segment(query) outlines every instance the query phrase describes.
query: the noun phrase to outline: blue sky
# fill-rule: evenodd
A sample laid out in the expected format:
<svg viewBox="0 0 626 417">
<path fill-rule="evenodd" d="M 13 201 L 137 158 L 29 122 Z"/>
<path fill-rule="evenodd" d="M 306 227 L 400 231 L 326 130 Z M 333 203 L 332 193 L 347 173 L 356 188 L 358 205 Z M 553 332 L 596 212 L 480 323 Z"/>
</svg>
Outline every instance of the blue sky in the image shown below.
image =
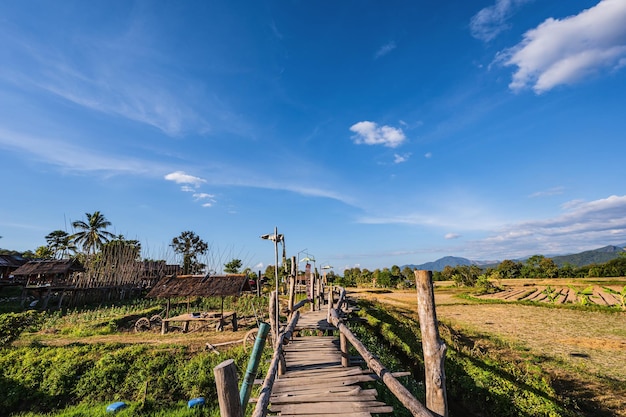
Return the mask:
<svg viewBox="0 0 626 417">
<path fill-rule="evenodd" d="M 0 210 L 0 248 L 31 251 L 45 243 L 44 235 L 61 228 L 71 233 L 71 222 L 99 209 L 113 225 L 111 231 L 142 242 L 145 257 L 176 259 L 167 244 L 184 230 L 192 230 L 211 245 L 206 261 L 215 270 L 234 257 L 257 269 L 273 263 L 274 246 L 258 236 L 277 230 L 285 235 L 288 256 L 309 255 L 341 272 L 347 267 L 378 268 L 430 261 L 449 254 L 477 260 L 501 260 L 531 255 L 569 253 L 626 242 L 626 2 L 622 0 L 508 0 L 427 2 L 325 1 L 71 1 L 56 2 L 24 0 L 0 3 L 0 170 L 3 188 Z"/>
</svg>

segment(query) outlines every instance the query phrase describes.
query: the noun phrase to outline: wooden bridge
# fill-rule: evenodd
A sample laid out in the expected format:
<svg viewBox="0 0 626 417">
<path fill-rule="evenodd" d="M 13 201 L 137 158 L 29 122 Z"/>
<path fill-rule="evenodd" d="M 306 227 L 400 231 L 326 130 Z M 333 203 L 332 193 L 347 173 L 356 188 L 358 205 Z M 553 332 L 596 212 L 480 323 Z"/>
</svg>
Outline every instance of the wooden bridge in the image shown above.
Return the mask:
<svg viewBox="0 0 626 417">
<path fill-rule="evenodd" d="M 255 381 L 263 384 L 258 398 L 251 400 L 256 403 L 252 417 L 263 417 L 269 415 L 311 417 L 338 415 L 345 417 L 364 417 L 384 413 L 394 413 L 394 407 L 377 399 L 378 393 L 375 389 L 364 389 L 359 384 L 377 380 L 381 381 L 412 416 L 425 417 L 447 416 L 447 403 L 445 395 L 445 376 L 443 370 L 445 347 L 438 336 L 431 274 L 424 277 L 426 283 L 421 290 L 418 280 L 418 297 L 426 301 L 417 305 L 422 332 L 426 374 L 426 406 L 419 402 L 395 377 L 411 375 L 407 372 L 392 373 L 373 355 L 365 347 L 343 322 L 347 308 L 345 290 L 341 289 L 337 302 L 331 289 L 328 293 L 326 309 L 319 304 L 316 311 L 300 313 L 299 308 L 312 300 L 306 300 L 292 307 L 289 311 L 288 323 L 283 327 L 273 321 L 276 305 L 270 297 L 270 319 L 273 329 L 274 352 L 268 372 L 264 379 Z M 234 364 L 230 360 L 215 368 L 215 374 L 222 417 L 241 417 L 245 411 L 249 395 L 237 394 L 237 379 Z M 350 344 L 359 355 L 357 360 L 351 361 L 348 350 Z"/>
</svg>

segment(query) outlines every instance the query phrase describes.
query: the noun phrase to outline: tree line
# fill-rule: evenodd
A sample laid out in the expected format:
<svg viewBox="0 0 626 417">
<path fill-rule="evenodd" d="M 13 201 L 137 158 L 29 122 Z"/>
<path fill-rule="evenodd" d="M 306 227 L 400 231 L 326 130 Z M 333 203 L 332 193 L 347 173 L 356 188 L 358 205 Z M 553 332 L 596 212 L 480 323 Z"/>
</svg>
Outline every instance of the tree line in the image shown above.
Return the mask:
<svg viewBox="0 0 626 417">
<path fill-rule="evenodd" d="M 71 223 L 74 233 L 71 234 L 63 230 L 54 230 L 45 236 L 46 244 L 38 247 L 33 251 L 22 252 L 0 249 L 0 254 L 19 255 L 27 259 L 77 259 L 87 267 L 100 264 L 106 260 L 113 262 L 118 265 L 127 262 L 141 261 L 141 243 L 137 240 L 127 239 L 122 235 L 117 235 L 107 230 L 112 224 L 99 210 L 92 213 L 85 213 L 85 220 L 78 220 Z M 173 251 L 181 256 L 182 274 L 195 274 L 202 273 L 207 265 L 201 262 L 199 257 L 208 251 L 208 244 L 193 231 L 183 231 L 180 235 L 173 238 L 169 245 Z M 234 260 L 226 264 L 226 269 L 231 272 L 236 272 L 241 266 L 241 260 Z"/>
<path fill-rule="evenodd" d="M 484 285 L 491 280 L 523 278 L 575 278 L 598 277 L 621 277 L 626 276 L 626 252 L 622 252 L 619 257 L 602 264 L 592 264 L 578 267 L 570 264 L 566 264 L 560 267 L 550 258 L 540 255 L 534 255 L 524 261 L 504 260 L 495 266 L 483 267 L 476 265 L 469 265 L 447 266 L 441 271 L 433 271 L 433 281 L 454 281 L 457 285 L 466 286 Z M 399 266 L 395 265 L 390 268 L 376 269 L 372 271 L 365 268 L 345 268 L 343 277 L 335 277 L 335 282 L 339 285 L 390 288 L 405 288 L 413 286 L 415 278 L 413 269 L 405 266 L 402 270 Z"/>
</svg>

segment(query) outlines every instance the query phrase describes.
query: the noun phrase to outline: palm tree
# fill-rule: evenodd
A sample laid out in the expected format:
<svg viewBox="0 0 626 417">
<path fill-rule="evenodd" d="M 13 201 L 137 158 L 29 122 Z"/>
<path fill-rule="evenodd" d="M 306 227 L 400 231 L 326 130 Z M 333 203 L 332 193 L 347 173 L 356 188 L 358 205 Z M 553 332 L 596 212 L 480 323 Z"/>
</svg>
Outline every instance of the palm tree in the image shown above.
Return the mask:
<svg viewBox="0 0 626 417">
<path fill-rule="evenodd" d="M 92 214 L 86 212 L 87 222 L 81 220 L 72 222 L 72 227 L 81 230 L 72 235 L 72 238 L 75 243 L 82 245 L 84 251 L 89 255 L 102 247 L 104 243 L 108 242 L 110 238 L 114 237 L 114 234 L 105 230 L 103 230 L 112 224 L 98 211 L 96 211 Z"/>
</svg>

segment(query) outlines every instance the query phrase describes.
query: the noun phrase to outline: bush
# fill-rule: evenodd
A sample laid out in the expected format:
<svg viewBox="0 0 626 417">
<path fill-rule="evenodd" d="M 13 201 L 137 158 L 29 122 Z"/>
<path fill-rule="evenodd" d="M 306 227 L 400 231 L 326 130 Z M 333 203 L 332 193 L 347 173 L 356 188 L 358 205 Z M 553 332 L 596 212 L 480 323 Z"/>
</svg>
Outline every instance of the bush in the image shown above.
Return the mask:
<svg viewBox="0 0 626 417">
<path fill-rule="evenodd" d="M 34 311 L 29 311 L 21 313 L 9 313 L 0 315 L 0 347 L 7 346 L 17 339 L 22 332 L 26 330 L 34 327 L 41 323 L 41 314 Z"/>
</svg>

